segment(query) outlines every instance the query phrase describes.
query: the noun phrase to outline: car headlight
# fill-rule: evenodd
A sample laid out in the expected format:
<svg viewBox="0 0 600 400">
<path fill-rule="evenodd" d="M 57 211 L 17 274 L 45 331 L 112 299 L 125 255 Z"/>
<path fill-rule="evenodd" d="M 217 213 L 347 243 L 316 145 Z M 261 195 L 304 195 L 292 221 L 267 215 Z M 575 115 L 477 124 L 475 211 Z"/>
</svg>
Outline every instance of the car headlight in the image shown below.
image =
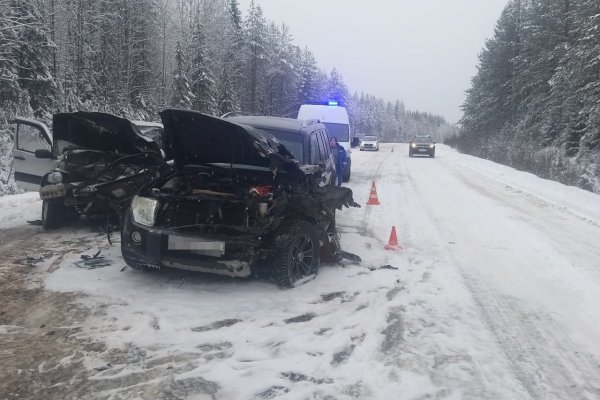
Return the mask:
<svg viewBox="0 0 600 400">
<path fill-rule="evenodd" d="M 131 206 L 133 218 L 136 223 L 150 227 L 154 225 L 158 204 L 157 200 L 144 197 L 136 196 L 133 198 Z"/>
<path fill-rule="evenodd" d="M 430 144 L 430 148 L 434 148 L 434 144 Z"/>
<path fill-rule="evenodd" d="M 412 148 L 416 148 L 416 144 L 414 143 L 412 143 L 411 146 Z"/>
<path fill-rule="evenodd" d="M 63 179 L 63 175 L 59 172 L 53 172 L 47 175 L 46 181 L 50 184 L 58 184 L 62 183 Z"/>
</svg>

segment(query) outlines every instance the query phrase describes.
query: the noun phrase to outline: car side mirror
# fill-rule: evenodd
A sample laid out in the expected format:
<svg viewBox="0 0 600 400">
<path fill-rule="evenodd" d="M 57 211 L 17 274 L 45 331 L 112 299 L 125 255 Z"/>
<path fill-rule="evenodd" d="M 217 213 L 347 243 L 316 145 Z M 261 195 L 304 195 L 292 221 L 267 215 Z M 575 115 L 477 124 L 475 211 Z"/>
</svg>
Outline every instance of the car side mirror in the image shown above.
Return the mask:
<svg viewBox="0 0 600 400">
<path fill-rule="evenodd" d="M 44 159 L 48 159 L 52 158 L 52 154 L 50 150 L 46 149 L 39 149 L 34 152 L 36 158 Z"/>
</svg>

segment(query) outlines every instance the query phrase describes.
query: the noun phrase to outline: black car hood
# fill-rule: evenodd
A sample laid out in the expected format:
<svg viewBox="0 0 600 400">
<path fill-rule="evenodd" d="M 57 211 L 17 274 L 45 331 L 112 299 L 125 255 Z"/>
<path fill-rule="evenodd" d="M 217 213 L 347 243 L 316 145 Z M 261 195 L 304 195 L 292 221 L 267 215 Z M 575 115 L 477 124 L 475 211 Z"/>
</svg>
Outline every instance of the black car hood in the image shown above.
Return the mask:
<svg viewBox="0 0 600 400">
<path fill-rule="evenodd" d="M 136 126 L 128 120 L 110 114 L 95 112 L 80 112 L 70 113 L 59 113 L 53 115 L 53 135 L 54 149 L 63 149 L 68 146 L 108 152 L 108 151 L 128 155 L 146 152 L 160 154 L 160 147 L 153 141 L 144 137 Z"/>
<path fill-rule="evenodd" d="M 298 171 L 298 163 L 293 159 L 293 155 L 273 135 L 249 126 L 234 123 L 194 111 L 174 109 L 167 109 L 160 113 L 164 128 L 168 151 L 172 155 L 177 167 L 194 164 L 217 164 L 244 165 L 264 167 L 274 170 L 293 170 Z"/>
</svg>

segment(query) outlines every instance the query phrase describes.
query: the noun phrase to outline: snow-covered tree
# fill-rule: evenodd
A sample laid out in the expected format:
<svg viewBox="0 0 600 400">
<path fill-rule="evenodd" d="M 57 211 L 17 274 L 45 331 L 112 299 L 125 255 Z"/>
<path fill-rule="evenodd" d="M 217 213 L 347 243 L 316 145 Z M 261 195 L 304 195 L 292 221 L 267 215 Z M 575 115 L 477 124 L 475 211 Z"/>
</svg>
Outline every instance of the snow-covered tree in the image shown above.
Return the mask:
<svg viewBox="0 0 600 400">
<path fill-rule="evenodd" d="M 187 68 L 184 54 L 180 44 L 178 41 L 176 48 L 176 67 L 173 74 L 173 92 L 171 102 L 171 106 L 183 109 L 190 109 L 194 100 L 194 95 L 191 90 L 187 76 Z"/>
<path fill-rule="evenodd" d="M 192 49 L 191 84 L 191 91 L 194 96 L 192 103 L 192 108 L 198 111 L 211 115 L 217 113 L 217 103 L 215 97 L 215 80 L 211 68 L 212 63 L 208 56 L 206 39 L 203 25 L 198 22 L 193 35 Z"/>
</svg>

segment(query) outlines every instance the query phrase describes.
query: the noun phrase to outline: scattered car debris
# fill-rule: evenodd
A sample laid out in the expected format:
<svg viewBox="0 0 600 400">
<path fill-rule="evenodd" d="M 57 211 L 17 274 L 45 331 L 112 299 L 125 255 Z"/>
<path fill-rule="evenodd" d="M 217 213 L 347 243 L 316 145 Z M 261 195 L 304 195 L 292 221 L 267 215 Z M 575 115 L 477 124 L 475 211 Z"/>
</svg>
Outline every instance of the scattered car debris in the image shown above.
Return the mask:
<svg viewBox="0 0 600 400">
<path fill-rule="evenodd" d="M 98 251 L 98 252 L 91 256 L 84 254 L 80 256 L 81 260 L 76 262 L 75 261 L 75 265 L 80 268 L 87 269 L 94 269 L 106 267 L 111 265 L 111 262 L 103 256 L 100 256 L 101 250 Z"/>
</svg>

